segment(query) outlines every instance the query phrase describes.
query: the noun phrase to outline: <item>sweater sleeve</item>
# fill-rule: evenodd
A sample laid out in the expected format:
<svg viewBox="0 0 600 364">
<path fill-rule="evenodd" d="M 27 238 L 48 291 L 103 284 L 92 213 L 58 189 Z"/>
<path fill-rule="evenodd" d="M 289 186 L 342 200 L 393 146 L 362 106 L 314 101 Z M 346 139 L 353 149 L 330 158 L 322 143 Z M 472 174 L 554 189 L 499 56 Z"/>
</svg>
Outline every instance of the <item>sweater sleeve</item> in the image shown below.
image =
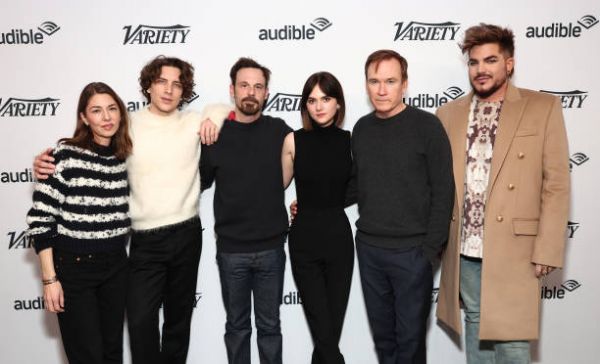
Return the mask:
<svg viewBox="0 0 600 364">
<path fill-rule="evenodd" d="M 431 130 L 432 136 L 429 140 L 427 146 L 427 167 L 431 192 L 431 200 L 430 213 L 427 231 L 424 243 L 424 251 L 429 260 L 433 263 L 438 261 L 441 253 L 447 241 L 450 221 L 454 200 L 454 191 L 455 191 L 452 167 L 452 158 L 450 144 L 447 136 L 439 120 L 436 117 L 433 130 Z"/>
<path fill-rule="evenodd" d="M 209 119 L 216 125 L 219 133 L 226 118 L 227 118 L 230 112 L 234 110 L 233 106 L 226 104 L 210 104 L 205 107 L 202 111 L 200 120 L 203 121 Z"/>
<path fill-rule="evenodd" d="M 358 134 L 356 124 L 351 135 L 351 145 L 350 149 L 352 157 L 352 166 L 350 178 L 347 185 L 345 198 L 345 202 L 344 206 L 347 207 L 357 203 L 358 195 L 357 175 L 356 152 L 356 147 L 358 139 Z"/>
<path fill-rule="evenodd" d="M 47 248 L 53 247 L 53 241 L 58 234 L 57 223 L 60 214 L 61 208 L 65 200 L 67 189 L 66 181 L 63 176 L 64 162 L 59 151 L 55 150 L 54 154 L 56 167 L 54 174 L 49 176 L 46 180 L 41 180 L 36 183 L 33 195 L 33 204 L 27 215 L 26 220 L 29 227 L 27 231 L 27 236 L 31 239 L 36 253 Z"/>
<path fill-rule="evenodd" d="M 214 167 L 211 160 L 211 156 L 214 146 L 202 145 L 199 170 L 200 170 L 201 192 L 211 187 L 214 181 L 215 176 L 215 172 Z"/>
</svg>

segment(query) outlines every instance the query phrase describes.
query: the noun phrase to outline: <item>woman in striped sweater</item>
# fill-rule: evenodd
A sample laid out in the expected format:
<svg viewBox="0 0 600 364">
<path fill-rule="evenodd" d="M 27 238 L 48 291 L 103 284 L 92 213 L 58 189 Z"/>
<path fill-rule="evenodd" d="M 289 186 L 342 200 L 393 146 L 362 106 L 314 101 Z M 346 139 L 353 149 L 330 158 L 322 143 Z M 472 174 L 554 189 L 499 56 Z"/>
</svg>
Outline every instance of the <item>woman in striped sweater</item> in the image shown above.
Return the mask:
<svg viewBox="0 0 600 364">
<path fill-rule="evenodd" d="M 33 206 L 27 215 L 28 233 L 40 258 L 45 307 L 50 312 L 57 313 L 64 348 L 70 363 L 122 363 L 123 324 L 128 272 L 127 258 L 125 248 L 130 228 L 128 209 L 128 187 L 125 160 L 132 150 L 127 114 L 123 102 L 109 86 L 99 81 L 85 86 L 79 98 L 76 129 L 72 138 L 61 139 L 53 154 L 56 166 L 54 174 L 47 179 L 37 183 L 33 195 Z"/>
</svg>

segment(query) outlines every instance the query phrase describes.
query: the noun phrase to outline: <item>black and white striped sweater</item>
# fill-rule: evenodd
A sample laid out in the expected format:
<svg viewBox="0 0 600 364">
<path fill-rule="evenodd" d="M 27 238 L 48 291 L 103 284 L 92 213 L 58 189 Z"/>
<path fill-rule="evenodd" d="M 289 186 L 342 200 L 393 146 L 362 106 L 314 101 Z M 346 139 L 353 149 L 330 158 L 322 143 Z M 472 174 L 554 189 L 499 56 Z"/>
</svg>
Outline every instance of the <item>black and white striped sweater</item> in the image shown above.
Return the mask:
<svg viewBox="0 0 600 364">
<path fill-rule="evenodd" d="M 33 206 L 27 214 L 28 234 L 32 240 L 36 252 L 52 247 L 79 253 L 87 253 L 113 250 L 123 247 L 126 243 L 131 224 L 129 216 L 127 172 L 125 162 L 117 160 L 109 147 L 94 145 L 93 151 L 61 143 L 54 149 L 55 173 L 46 180 L 37 181 L 33 195 Z"/>
</svg>

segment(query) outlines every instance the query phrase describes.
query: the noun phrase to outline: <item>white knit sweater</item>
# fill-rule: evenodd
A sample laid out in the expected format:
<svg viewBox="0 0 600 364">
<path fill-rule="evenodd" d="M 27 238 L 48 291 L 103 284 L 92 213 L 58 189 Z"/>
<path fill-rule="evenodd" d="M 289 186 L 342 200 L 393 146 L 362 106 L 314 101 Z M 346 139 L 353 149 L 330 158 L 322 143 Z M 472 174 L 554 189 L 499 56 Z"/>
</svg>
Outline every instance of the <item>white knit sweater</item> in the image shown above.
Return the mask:
<svg viewBox="0 0 600 364">
<path fill-rule="evenodd" d="M 162 116 L 151 113 L 147 107 L 137 112 L 131 114 L 131 135 L 133 143 L 133 153 L 127 160 L 127 166 L 130 189 L 130 213 L 133 230 L 146 230 L 181 222 L 198 215 L 200 187 L 199 175 L 200 141 L 198 134 L 200 123 L 204 118 L 199 113 L 190 111 L 177 111 L 167 116 Z M 219 120 L 225 112 L 221 110 L 213 120 L 218 126 L 222 125 L 223 119 Z"/>
</svg>

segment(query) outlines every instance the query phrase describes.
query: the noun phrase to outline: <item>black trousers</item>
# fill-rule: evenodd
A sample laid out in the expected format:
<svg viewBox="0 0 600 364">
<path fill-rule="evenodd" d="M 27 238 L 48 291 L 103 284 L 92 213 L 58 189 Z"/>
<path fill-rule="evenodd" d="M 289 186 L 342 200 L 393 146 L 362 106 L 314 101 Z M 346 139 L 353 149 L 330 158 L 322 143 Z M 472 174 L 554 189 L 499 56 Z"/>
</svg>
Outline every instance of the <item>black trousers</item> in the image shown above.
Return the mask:
<svg viewBox="0 0 600 364">
<path fill-rule="evenodd" d="M 172 364 L 185 363 L 189 345 L 191 319 L 195 298 L 198 267 L 202 246 L 202 229 L 199 217 L 184 222 L 148 231 L 136 232 L 132 235 L 130 254 L 130 283 L 127 302 L 127 316 L 133 364 Z M 159 329 L 159 310 L 162 304 L 163 310 L 162 341 Z"/>
<path fill-rule="evenodd" d="M 54 249 L 53 254 L 56 273 L 63 287 L 65 302 L 65 311 L 57 315 L 64 347 L 68 360 L 70 364 L 115 364 L 123 362 L 123 326 L 128 277 L 128 268 L 126 252 L 124 247 L 118 251 L 86 254 L 76 254 Z"/>
<path fill-rule="evenodd" d="M 357 238 L 356 244 L 363 294 L 379 364 L 426 364 L 426 325 L 430 310 L 433 281 L 432 266 L 424 255 L 421 246 L 405 249 L 387 249 L 374 246 Z"/>
<path fill-rule="evenodd" d="M 339 349 L 339 344 L 350 291 L 354 261 L 354 248 L 351 229 L 343 209 L 316 212 L 305 209 L 295 219 L 290 232 L 289 247 L 292 272 L 302 301 L 302 305 L 314 344 L 311 364 L 345 364 L 344 358 Z"/>
</svg>

